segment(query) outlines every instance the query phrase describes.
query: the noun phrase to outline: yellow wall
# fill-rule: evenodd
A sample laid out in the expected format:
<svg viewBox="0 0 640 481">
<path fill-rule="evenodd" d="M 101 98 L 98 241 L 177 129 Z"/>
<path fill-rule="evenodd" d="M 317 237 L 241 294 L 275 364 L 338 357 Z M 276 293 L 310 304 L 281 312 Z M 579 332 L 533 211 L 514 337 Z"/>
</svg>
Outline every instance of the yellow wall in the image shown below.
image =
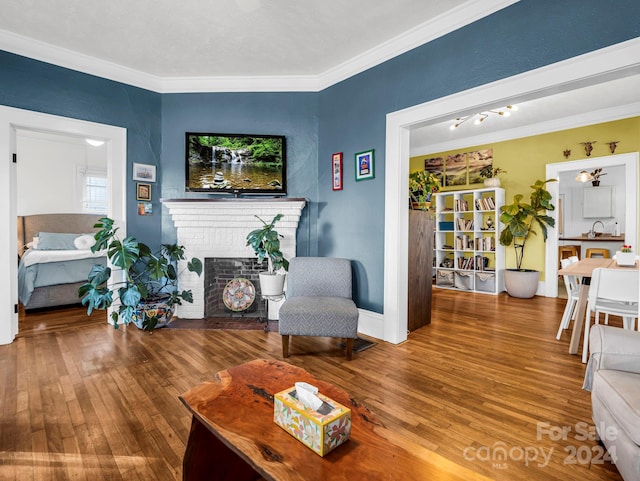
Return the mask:
<svg viewBox="0 0 640 481">
<path fill-rule="evenodd" d="M 446 152 L 435 152 L 410 158 L 410 171 L 420 170 L 424 169 L 424 159 L 434 157 L 445 157 L 452 154 L 490 148 L 493 148 L 493 166 L 505 169 L 508 173 L 500 175 L 502 186 L 505 190 L 505 202 L 510 203 L 515 194 L 523 194 L 528 200 L 531 185 L 538 179 L 544 179 L 546 164 L 577 160 L 612 155 L 607 142 L 619 141 L 614 154 L 628 153 L 640 151 L 640 116 L 632 118 L 523 138 L 489 144 L 470 146 Z M 522 267 L 544 271 L 544 244 L 540 232 L 528 239 Z M 515 267 L 514 248 L 506 248 L 506 266 Z M 584 147 L 580 142 L 595 141 L 590 157 L 586 156 Z M 443 190 L 459 190 L 482 187 L 481 183 L 467 186 L 444 187 Z M 571 149 L 571 154 L 567 160 L 563 154 L 564 149 Z M 459 128 L 473 128 L 473 125 L 466 125 Z"/>
</svg>

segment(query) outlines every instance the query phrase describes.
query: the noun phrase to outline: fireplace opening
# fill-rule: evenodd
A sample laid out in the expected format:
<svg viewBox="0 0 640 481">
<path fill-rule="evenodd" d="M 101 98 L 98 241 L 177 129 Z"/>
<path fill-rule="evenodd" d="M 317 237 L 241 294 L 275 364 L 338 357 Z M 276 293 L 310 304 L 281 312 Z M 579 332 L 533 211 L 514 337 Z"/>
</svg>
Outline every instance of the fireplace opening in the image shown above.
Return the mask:
<svg viewBox="0 0 640 481">
<path fill-rule="evenodd" d="M 204 318 L 236 318 L 247 317 L 253 319 L 267 317 L 266 306 L 260 294 L 259 272 L 266 271 L 266 262 L 259 264 L 256 258 L 205 258 L 204 265 Z M 226 306 L 223 300 L 223 292 L 226 285 L 234 278 L 245 278 L 252 282 L 256 292 L 254 302 L 246 311 L 234 312 Z"/>
</svg>

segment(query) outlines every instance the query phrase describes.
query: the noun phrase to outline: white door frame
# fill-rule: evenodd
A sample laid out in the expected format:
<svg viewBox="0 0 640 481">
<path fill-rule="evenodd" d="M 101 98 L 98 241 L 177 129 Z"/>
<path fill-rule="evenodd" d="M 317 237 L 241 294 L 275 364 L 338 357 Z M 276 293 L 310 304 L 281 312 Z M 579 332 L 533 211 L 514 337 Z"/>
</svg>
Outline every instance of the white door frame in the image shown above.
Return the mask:
<svg viewBox="0 0 640 481">
<path fill-rule="evenodd" d="M 407 204 L 410 151 L 410 131 L 415 128 L 452 119 L 466 111 L 521 102 L 611 80 L 638 73 L 640 66 L 640 39 L 636 38 L 622 43 L 567 60 L 426 103 L 388 114 L 386 124 L 385 175 L 385 232 L 384 255 L 384 309 L 382 326 L 375 335 L 389 342 L 400 343 L 407 339 L 408 263 L 408 215 Z"/>
<path fill-rule="evenodd" d="M 584 170 L 591 171 L 595 168 L 621 166 L 625 167 L 625 243 L 637 247 L 638 229 L 638 201 L 639 175 L 638 168 L 639 156 L 638 152 L 622 154 L 549 164 L 546 167 L 546 178 L 560 179 L 560 173 L 564 172 Z M 558 282 L 546 282 L 547 279 L 557 279 L 558 273 L 558 237 L 557 220 L 558 210 L 547 212 L 556 222 L 556 227 L 550 229 L 545 248 L 545 280 L 544 295 L 548 297 L 558 297 Z M 547 188 L 555 200 L 558 198 L 560 187 L 558 182 L 547 183 Z"/>
<path fill-rule="evenodd" d="M 17 168 L 12 159 L 16 151 L 16 130 L 23 129 L 105 140 L 107 144 L 107 173 L 109 186 L 108 213 L 126 235 L 126 182 L 127 178 L 126 159 L 126 129 L 113 126 L 8 107 L 0 106 L 0 158 L 6 159 L 0 163 L 0 224 L 6 227 L 0 231 L 0 264 L 10 268 L 0 270 L 0 312 L 5 314 L 0 315 L 0 344 L 10 344 L 18 333 L 17 252 Z"/>
</svg>

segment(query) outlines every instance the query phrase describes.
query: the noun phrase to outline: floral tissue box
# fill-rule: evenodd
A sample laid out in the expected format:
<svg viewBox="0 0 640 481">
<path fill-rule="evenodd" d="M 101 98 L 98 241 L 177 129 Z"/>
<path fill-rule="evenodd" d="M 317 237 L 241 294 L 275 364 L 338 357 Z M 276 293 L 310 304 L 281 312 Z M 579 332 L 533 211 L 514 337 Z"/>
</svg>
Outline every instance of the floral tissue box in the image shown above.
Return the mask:
<svg viewBox="0 0 640 481">
<path fill-rule="evenodd" d="M 317 395 L 323 402 L 322 406 L 316 411 L 306 406 L 297 399 L 295 386 L 275 394 L 274 399 L 274 422 L 308 447 L 321 456 L 325 455 L 349 439 L 351 427 L 351 410 L 344 406 L 319 393 Z"/>
</svg>

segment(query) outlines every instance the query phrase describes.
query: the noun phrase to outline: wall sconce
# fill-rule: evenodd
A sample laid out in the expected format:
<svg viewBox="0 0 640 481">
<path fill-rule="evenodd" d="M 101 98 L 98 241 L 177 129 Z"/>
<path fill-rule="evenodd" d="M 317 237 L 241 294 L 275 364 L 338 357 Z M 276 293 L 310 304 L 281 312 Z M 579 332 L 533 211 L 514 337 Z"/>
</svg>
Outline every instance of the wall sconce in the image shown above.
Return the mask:
<svg viewBox="0 0 640 481">
<path fill-rule="evenodd" d="M 581 182 L 587 182 L 592 180 L 594 178 L 587 171 L 583 170 L 582 170 L 575 179 L 576 181 Z"/>
</svg>

